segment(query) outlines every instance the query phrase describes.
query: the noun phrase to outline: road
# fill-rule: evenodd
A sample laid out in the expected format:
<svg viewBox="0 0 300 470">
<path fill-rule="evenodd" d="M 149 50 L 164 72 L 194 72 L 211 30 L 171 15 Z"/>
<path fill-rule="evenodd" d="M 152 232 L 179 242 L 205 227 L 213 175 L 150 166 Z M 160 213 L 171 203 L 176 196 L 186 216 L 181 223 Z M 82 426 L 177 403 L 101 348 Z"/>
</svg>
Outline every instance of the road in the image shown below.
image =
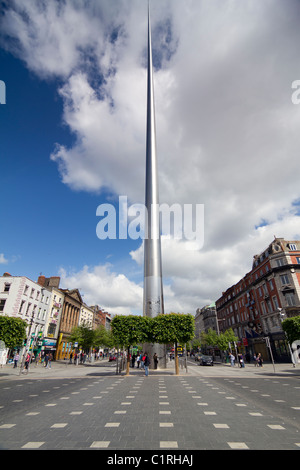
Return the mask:
<svg viewBox="0 0 300 470">
<path fill-rule="evenodd" d="M 129 376 L 109 374 L 114 368 L 105 367 L 106 375 L 100 367 L 92 367 L 92 372 L 79 375 L 78 369 L 70 369 L 67 377 L 55 375 L 19 377 L 11 375 L 0 381 L 0 448 L 10 450 L 29 449 L 52 450 L 90 450 L 101 449 L 121 451 L 159 450 L 178 451 L 245 449 L 256 450 L 300 450 L 300 376 L 261 371 L 232 369 L 218 364 L 213 367 L 202 367 L 189 362 L 189 373 L 176 376 L 161 372 L 145 378 L 142 372 L 136 370 Z"/>
</svg>

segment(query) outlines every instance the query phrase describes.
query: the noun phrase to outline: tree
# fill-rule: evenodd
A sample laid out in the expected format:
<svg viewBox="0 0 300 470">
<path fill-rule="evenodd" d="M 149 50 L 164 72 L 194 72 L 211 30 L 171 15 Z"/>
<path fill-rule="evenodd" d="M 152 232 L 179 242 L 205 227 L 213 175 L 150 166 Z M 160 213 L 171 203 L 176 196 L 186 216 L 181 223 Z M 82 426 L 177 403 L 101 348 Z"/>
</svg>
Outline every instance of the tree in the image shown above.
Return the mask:
<svg viewBox="0 0 300 470">
<path fill-rule="evenodd" d="M 13 348 L 19 346 L 21 346 L 26 338 L 26 329 L 28 325 L 26 321 L 19 318 L 4 316 L 0 316 L 0 340 L 4 341 L 6 348 Z"/>
<path fill-rule="evenodd" d="M 282 327 L 286 334 L 289 344 L 291 344 L 295 341 L 300 339 L 300 316 L 295 316 L 297 317 L 293 317 L 285 319 L 282 323 Z"/>
<path fill-rule="evenodd" d="M 194 338 L 195 327 L 194 320 L 194 315 L 188 314 L 170 313 L 172 314 L 159 315 L 152 319 L 153 326 L 152 327 L 152 342 L 167 344 L 170 343 L 175 343 L 175 371 L 176 375 L 179 375 L 178 353 L 177 348 L 178 344 L 185 344 Z"/>
<path fill-rule="evenodd" d="M 229 346 L 229 343 L 237 342 L 239 340 L 238 339 L 235 335 L 232 329 L 231 328 L 222 333 L 220 333 L 219 337 L 218 335 L 217 344 L 218 346 L 221 351 L 225 351 L 228 350 Z"/>
<path fill-rule="evenodd" d="M 101 325 L 95 330 L 94 331 L 94 341 L 93 346 L 99 348 L 99 347 L 103 347 L 105 346 L 109 348 L 112 348 L 114 344 L 113 339 L 112 333 L 106 329 L 103 325 Z"/>
<path fill-rule="evenodd" d="M 116 344 L 125 347 L 127 350 L 127 360 L 126 375 L 129 375 L 130 357 L 130 347 L 135 344 L 142 343 L 150 342 L 149 340 L 151 337 L 151 319 L 147 317 L 130 315 L 128 316 L 117 315 L 113 319 L 111 323 L 112 333 Z"/>
<path fill-rule="evenodd" d="M 77 342 L 80 347 L 84 350 L 91 350 L 89 349 L 93 346 L 94 338 L 94 331 L 83 325 L 79 326 L 77 326 L 73 328 L 70 336 L 70 342 L 74 343 Z"/>
</svg>

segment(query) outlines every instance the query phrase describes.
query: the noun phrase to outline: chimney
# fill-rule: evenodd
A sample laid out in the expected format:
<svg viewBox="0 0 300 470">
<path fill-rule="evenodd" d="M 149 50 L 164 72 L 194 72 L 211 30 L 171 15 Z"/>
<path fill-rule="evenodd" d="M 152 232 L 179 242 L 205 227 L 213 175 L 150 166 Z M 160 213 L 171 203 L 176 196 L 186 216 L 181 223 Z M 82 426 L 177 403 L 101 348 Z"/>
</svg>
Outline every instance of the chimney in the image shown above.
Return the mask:
<svg viewBox="0 0 300 470">
<path fill-rule="evenodd" d="M 45 283 L 46 279 L 44 275 L 40 275 L 38 279 L 37 283 L 43 287 L 45 286 Z"/>
</svg>

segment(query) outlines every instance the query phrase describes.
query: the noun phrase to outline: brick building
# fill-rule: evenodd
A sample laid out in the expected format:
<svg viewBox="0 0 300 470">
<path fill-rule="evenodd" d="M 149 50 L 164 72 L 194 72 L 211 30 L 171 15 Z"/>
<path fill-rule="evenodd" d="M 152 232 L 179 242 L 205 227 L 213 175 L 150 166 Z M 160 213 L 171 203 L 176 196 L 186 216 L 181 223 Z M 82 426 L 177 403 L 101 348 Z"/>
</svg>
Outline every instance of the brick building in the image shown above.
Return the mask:
<svg viewBox="0 0 300 470">
<path fill-rule="evenodd" d="M 274 359 L 280 361 L 290 361 L 290 356 L 281 324 L 281 320 L 287 317 L 292 317 L 300 314 L 300 240 L 288 241 L 281 238 L 275 238 L 273 242 L 261 253 L 253 257 L 252 270 L 243 277 L 239 282 L 227 289 L 217 301 L 216 306 L 220 333 L 231 327 L 239 339 L 239 349 L 243 352 L 247 352 L 251 355 L 261 352 L 264 358 L 268 358 L 265 337 L 269 337 Z"/>
</svg>

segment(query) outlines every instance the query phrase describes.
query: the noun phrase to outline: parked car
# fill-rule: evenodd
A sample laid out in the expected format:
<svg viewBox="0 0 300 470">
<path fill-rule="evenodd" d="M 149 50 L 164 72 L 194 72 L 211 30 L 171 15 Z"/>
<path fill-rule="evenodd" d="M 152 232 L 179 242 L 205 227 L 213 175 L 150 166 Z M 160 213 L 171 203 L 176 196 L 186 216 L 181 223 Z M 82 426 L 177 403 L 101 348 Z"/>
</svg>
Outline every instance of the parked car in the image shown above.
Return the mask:
<svg viewBox="0 0 300 470">
<path fill-rule="evenodd" d="M 213 360 L 212 356 L 202 355 L 200 358 L 199 365 L 208 365 L 213 366 Z"/>
</svg>

